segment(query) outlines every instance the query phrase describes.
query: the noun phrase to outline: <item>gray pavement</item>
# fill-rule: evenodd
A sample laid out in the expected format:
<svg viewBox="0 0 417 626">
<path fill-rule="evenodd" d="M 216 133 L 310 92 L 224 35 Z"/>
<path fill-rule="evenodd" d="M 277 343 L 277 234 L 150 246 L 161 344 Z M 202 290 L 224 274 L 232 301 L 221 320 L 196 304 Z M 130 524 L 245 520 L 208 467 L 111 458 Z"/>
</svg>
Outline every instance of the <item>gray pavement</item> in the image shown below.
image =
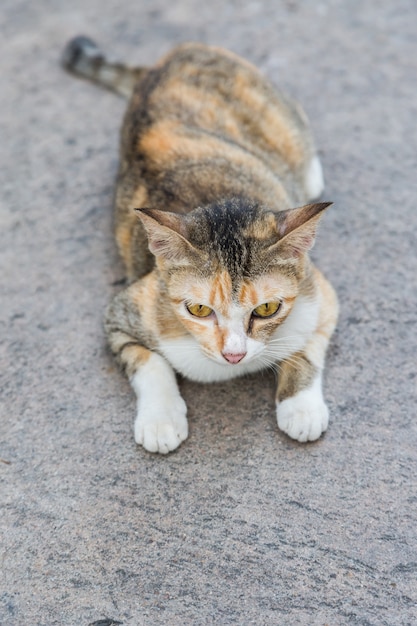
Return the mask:
<svg viewBox="0 0 417 626">
<path fill-rule="evenodd" d="M 0 317 L 1 418 L 0 427 L 0 625 L 9 626 L 166 625 L 412 625 L 417 623 L 417 475 L 416 366 L 417 83 L 416 4 L 414 0 L 242 2 L 72 0 L 3 0 L 0 15 L 0 256 L 1 272 Z M 270 373 L 223 385 L 201 386 L 184 381 L 180 384 L 189 407 L 191 438 L 169 457 L 152 456 L 136 446 L 132 436 L 135 397 L 107 351 L 102 328 L 102 311 L 124 277 L 112 235 L 112 192 L 117 163 L 118 131 L 125 104 L 121 99 L 65 74 L 57 63 L 65 41 L 80 32 L 94 37 L 112 54 L 133 63 L 151 63 L 178 41 L 195 40 L 226 46 L 256 63 L 275 83 L 301 101 L 311 118 L 328 181 L 323 198 L 335 201 L 322 226 L 313 257 L 337 287 L 342 315 L 329 354 L 324 389 L 332 412 L 329 431 L 317 444 L 297 445 L 277 430 L 274 414 L 274 380 Z"/>
</svg>

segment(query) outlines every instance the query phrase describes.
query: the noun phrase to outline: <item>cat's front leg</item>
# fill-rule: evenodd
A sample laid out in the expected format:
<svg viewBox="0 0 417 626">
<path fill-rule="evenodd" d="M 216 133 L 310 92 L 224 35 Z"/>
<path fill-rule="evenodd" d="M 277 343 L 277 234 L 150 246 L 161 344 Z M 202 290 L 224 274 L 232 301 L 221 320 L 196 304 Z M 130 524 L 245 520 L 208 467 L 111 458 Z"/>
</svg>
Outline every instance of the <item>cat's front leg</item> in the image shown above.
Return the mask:
<svg viewBox="0 0 417 626">
<path fill-rule="evenodd" d="M 141 351 L 141 363 L 134 373 L 130 378 L 130 383 L 137 396 L 137 413 L 134 427 L 135 441 L 149 451 L 165 454 L 177 448 L 188 437 L 188 424 L 186 416 L 187 410 L 186 405 L 179 391 L 173 370 L 163 357 L 158 354 L 137 346 L 131 346 L 127 349 L 133 351 Z"/>
<path fill-rule="evenodd" d="M 151 300 L 146 298 L 147 283 L 143 280 L 135 283 L 115 297 L 108 309 L 105 321 L 105 327 L 110 347 L 129 379 L 131 385 L 137 396 L 137 411 L 134 430 L 136 442 L 149 451 L 165 454 L 177 448 L 188 437 L 187 409 L 179 391 L 174 371 L 164 358 L 144 344 L 154 344 L 149 329 L 144 325 L 139 304 Z"/>
<path fill-rule="evenodd" d="M 329 414 L 327 406 L 323 399 L 321 371 L 312 364 L 304 354 L 298 353 L 293 355 L 291 361 L 285 361 L 281 364 L 277 397 L 277 419 L 278 427 L 290 437 L 301 442 L 317 440 L 328 427 Z"/>
<path fill-rule="evenodd" d="M 329 341 L 335 327 L 338 315 L 338 306 L 337 297 L 331 285 L 315 267 L 314 270 L 317 291 L 316 296 L 320 304 L 319 318 L 316 329 L 301 351 L 291 355 L 280 364 L 279 379 L 277 394 L 277 420 L 279 428 L 292 438 L 302 442 L 317 440 L 327 428 L 329 419 L 329 412 L 322 393 L 322 373 L 324 366 L 325 356 Z"/>
</svg>

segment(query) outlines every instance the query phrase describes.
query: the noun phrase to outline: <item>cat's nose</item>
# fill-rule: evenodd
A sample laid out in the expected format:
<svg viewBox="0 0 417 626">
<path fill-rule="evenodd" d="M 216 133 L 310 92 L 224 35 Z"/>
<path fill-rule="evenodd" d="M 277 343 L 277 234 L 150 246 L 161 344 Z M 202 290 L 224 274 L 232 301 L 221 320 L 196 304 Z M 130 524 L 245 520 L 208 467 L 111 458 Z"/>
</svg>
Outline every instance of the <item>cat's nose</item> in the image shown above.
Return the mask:
<svg viewBox="0 0 417 626">
<path fill-rule="evenodd" d="M 242 353 L 237 353 L 239 354 L 233 353 L 222 353 L 222 355 L 228 362 L 232 364 L 236 364 L 240 362 L 246 355 L 246 352 Z"/>
</svg>

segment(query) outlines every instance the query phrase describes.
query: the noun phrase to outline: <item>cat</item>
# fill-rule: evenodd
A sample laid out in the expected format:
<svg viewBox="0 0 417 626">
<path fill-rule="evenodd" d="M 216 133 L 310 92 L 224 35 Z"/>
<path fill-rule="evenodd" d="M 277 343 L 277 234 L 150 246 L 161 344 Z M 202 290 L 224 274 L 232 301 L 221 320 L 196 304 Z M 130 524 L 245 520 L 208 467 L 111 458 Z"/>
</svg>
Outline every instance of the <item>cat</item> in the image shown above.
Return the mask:
<svg viewBox="0 0 417 626">
<path fill-rule="evenodd" d="M 116 296 L 108 308 L 104 322 L 109 344 L 137 396 L 137 412 L 134 429 L 136 442 L 151 452 L 167 453 L 176 449 L 188 436 L 187 407 L 179 391 L 175 373 L 203 383 L 225 381 L 266 368 L 278 368 L 279 374 L 276 396 L 277 426 L 293 439 L 303 442 L 317 440 L 328 426 L 328 409 L 322 395 L 322 375 L 326 349 L 337 321 L 338 303 L 334 289 L 308 258 L 321 217 L 331 202 L 316 202 L 324 187 L 322 168 L 305 114 L 299 105 L 276 91 L 254 66 L 227 50 L 195 43 L 179 45 L 152 68 L 133 68 L 107 61 L 93 41 L 80 36 L 68 43 L 62 62 L 69 71 L 107 87 L 130 99 L 121 131 L 120 162 L 115 199 L 116 240 L 130 284 Z"/>
</svg>

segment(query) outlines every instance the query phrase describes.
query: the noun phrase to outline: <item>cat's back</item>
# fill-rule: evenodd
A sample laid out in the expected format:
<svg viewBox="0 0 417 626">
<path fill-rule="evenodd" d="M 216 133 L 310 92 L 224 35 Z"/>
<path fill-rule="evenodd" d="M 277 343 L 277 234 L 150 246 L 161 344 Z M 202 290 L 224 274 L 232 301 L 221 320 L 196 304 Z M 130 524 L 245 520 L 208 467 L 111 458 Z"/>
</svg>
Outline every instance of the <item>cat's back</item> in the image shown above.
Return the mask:
<svg viewBox="0 0 417 626">
<path fill-rule="evenodd" d="M 285 123 L 294 125 L 293 132 L 304 129 L 303 115 L 297 107 L 281 94 L 279 96 L 269 83 L 252 64 L 225 49 L 193 43 L 179 45 L 144 74 L 138 83 L 129 108 L 127 118 L 131 116 L 137 125 L 137 130 L 142 130 L 150 124 L 169 119 L 190 128 L 195 128 L 224 135 L 230 140 L 244 141 L 255 127 L 258 133 L 262 126 L 257 116 L 261 113 L 267 118 L 265 122 L 273 125 L 280 116 Z M 269 135 L 274 134 L 271 126 Z M 269 141 L 265 135 L 262 140 Z"/>
<path fill-rule="evenodd" d="M 164 171 L 199 167 L 200 175 L 204 174 L 203 165 L 213 186 L 223 188 L 219 177 L 227 174 L 227 168 L 222 167 L 222 161 L 227 161 L 231 169 L 239 168 L 253 173 L 256 180 L 256 171 L 262 164 L 274 176 L 285 177 L 289 170 L 295 174 L 303 167 L 313 148 L 307 121 L 300 107 L 283 95 L 278 93 L 253 65 L 227 50 L 191 43 L 178 46 L 155 66 L 147 71 L 137 85 L 126 114 L 122 135 L 122 156 L 129 162 L 141 159 L 146 162 L 148 171 L 157 171 L 159 176 Z M 266 181 L 268 174 L 265 169 L 260 175 Z M 193 186 L 192 176 L 188 185 Z"/>
</svg>

